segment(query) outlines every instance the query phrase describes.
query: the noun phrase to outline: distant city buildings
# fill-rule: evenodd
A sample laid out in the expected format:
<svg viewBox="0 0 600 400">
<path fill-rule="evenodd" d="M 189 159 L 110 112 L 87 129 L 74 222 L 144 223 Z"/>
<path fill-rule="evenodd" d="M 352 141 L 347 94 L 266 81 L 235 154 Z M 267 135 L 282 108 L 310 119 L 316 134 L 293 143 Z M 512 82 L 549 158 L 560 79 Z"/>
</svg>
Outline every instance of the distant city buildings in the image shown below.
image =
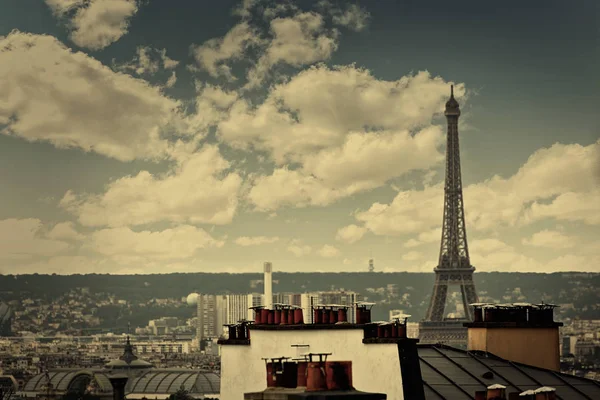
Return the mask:
<svg viewBox="0 0 600 400">
<path fill-rule="evenodd" d="M 250 308 L 265 305 L 264 295 L 259 293 L 251 293 L 249 294 L 199 294 L 197 298 L 197 323 L 196 336 L 198 341 L 220 337 L 224 332 L 224 325 L 237 323 L 242 320 L 254 320 L 254 311 Z M 312 308 L 317 305 L 334 304 L 348 306 L 348 320 L 353 323 L 356 319 L 353 304 L 360 300 L 360 296 L 357 292 L 341 291 L 328 291 L 305 293 L 276 293 L 272 295 L 272 304 L 285 304 L 302 308 L 304 321 L 312 321 Z"/>
</svg>

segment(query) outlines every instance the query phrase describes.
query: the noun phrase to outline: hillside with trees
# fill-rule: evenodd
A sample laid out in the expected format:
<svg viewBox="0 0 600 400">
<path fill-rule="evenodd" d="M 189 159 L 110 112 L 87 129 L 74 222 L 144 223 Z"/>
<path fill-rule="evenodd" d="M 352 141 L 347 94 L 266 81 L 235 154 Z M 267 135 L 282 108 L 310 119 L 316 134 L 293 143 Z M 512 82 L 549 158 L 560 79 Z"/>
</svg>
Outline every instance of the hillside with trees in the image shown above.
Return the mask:
<svg viewBox="0 0 600 400">
<path fill-rule="evenodd" d="M 110 296 L 127 301 L 135 309 L 125 313 L 119 311 L 117 306 L 97 310 L 104 320 L 122 319 L 122 323 L 133 314 L 142 321 L 156 314 L 161 310 L 152 304 L 157 299 L 181 299 L 191 292 L 212 293 L 247 293 L 263 291 L 262 274 L 175 273 L 171 274 L 133 275 L 110 275 L 106 274 L 72 275 L 67 276 L 34 274 L 30 275 L 0 275 L 0 299 L 4 301 L 38 298 L 50 303 L 60 298 L 67 291 L 85 287 L 92 294 Z M 431 273 L 366 273 L 273 273 L 274 292 L 300 292 L 338 290 L 356 291 L 362 295 L 363 299 L 379 303 L 374 309 L 374 318 L 387 320 L 389 310 L 400 309 L 413 316 L 412 320 L 419 320 L 425 315 L 435 276 Z M 560 304 L 561 308 L 557 312 L 557 318 L 600 319 L 600 274 L 584 273 L 559 273 L 549 274 L 492 272 L 475 274 L 475 282 L 481 301 L 500 302 L 542 302 Z M 193 314 L 192 310 L 185 310 L 181 301 L 181 310 L 168 310 L 180 317 Z M 153 311 L 146 315 L 145 308 Z"/>
</svg>

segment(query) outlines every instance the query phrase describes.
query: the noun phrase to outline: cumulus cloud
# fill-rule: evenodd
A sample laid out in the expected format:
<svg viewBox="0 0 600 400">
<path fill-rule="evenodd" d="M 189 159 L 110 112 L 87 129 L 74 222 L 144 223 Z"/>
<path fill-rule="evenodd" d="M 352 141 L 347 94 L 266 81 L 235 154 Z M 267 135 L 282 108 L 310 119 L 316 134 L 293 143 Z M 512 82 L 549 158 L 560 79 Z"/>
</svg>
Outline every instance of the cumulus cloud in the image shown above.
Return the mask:
<svg viewBox="0 0 600 400">
<path fill-rule="evenodd" d="M 441 239 L 441 228 L 436 228 L 431 230 L 419 233 L 418 236 L 418 240 L 413 238 L 409 239 L 408 241 L 404 243 L 404 247 L 409 248 L 417 247 L 421 245 L 435 242 L 439 242 Z"/>
<path fill-rule="evenodd" d="M 287 247 L 287 250 L 293 254 L 297 257 L 301 257 L 309 254 L 313 251 L 312 250 L 311 246 L 303 244 L 301 240 L 299 240 L 295 239 L 291 241 Z"/>
<path fill-rule="evenodd" d="M 60 16 L 81 6 L 85 3 L 85 0 L 45 0 L 46 4 L 50 7 L 54 14 Z"/>
<path fill-rule="evenodd" d="M 282 206 L 328 205 L 340 198 L 381 186 L 391 179 L 417 169 L 427 169 L 444 159 L 438 148 L 444 142 L 441 128 L 431 125 L 432 118 L 441 111 L 447 92 L 447 85 L 440 79 L 423 72 L 392 82 L 376 80 L 368 71 L 351 66 L 331 69 L 323 65 L 302 72 L 286 83 L 274 86 L 264 103 L 254 109 L 245 99 L 238 99 L 231 107 L 228 117 L 218 123 L 218 137 L 235 148 L 261 150 L 270 154 L 278 167 L 271 175 L 258 177 L 249 195 L 250 200 L 261 210 L 270 210 Z M 459 85 L 456 93 L 463 94 L 464 88 Z M 300 164 L 298 168 L 287 167 L 289 163 Z M 283 189 L 272 190 L 283 185 Z"/>
<path fill-rule="evenodd" d="M 196 62 L 197 68 L 204 70 L 211 76 L 215 78 L 223 77 L 231 81 L 235 79 L 227 62 L 238 60 L 242 58 L 249 47 L 259 44 L 260 40 L 257 32 L 245 21 L 240 23 L 233 28 L 222 38 L 214 38 L 207 41 L 201 45 L 191 45 L 191 52 Z"/>
<path fill-rule="evenodd" d="M 225 242 L 215 239 L 203 229 L 188 225 L 183 225 L 160 231 L 146 231 L 136 232 L 126 227 L 102 229 L 93 233 L 88 247 L 93 251 L 121 262 L 157 259 L 162 260 L 172 260 L 192 258 L 198 250 L 210 247 L 222 247 Z"/>
<path fill-rule="evenodd" d="M 115 42 L 127 33 L 130 19 L 138 10 L 137 0 L 44 0 L 56 16 L 70 19 L 69 26 L 71 30 L 70 38 L 76 45 L 93 50 L 100 50 Z"/>
<path fill-rule="evenodd" d="M 238 203 L 238 192 L 241 186 L 241 177 L 235 172 L 226 172 L 230 165 L 221 155 L 217 147 L 207 145 L 198 152 L 192 154 L 168 173 L 163 175 L 154 175 L 147 171 L 141 171 L 137 175 L 120 178 L 110 183 L 103 194 L 78 194 L 68 191 L 59 204 L 77 216 L 80 223 L 86 226 L 105 226 L 116 227 L 140 225 L 163 221 L 192 223 L 227 224 L 231 222 L 236 212 Z"/>
<path fill-rule="evenodd" d="M 361 31 L 365 29 L 368 25 L 370 18 L 370 14 L 364 9 L 360 7 L 356 4 L 351 4 L 344 10 L 336 9 L 332 10 L 333 18 L 333 23 L 337 25 L 346 27 L 354 31 Z"/>
<path fill-rule="evenodd" d="M 174 86 L 177 80 L 176 72 L 174 71 L 172 71 L 172 73 L 165 84 L 165 87 L 170 88 Z"/>
<path fill-rule="evenodd" d="M 339 229 L 336 234 L 336 240 L 344 242 L 348 244 L 352 244 L 355 243 L 361 239 L 367 231 L 367 229 L 363 227 L 358 226 L 354 224 L 349 225 Z"/>
<path fill-rule="evenodd" d="M 253 236 L 255 237 L 241 236 L 243 237 L 238 237 L 235 241 L 235 243 L 241 246 L 247 247 L 248 246 L 254 246 L 266 244 L 271 244 L 277 242 L 279 239 L 279 237 Z"/>
<path fill-rule="evenodd" d="M 239 148 L 253 147 L 271 152 L 274 161 L 280 165 L 290 161 L 299 162 L 307 154 L 324 149 L 341 146 L 349 133 L 358 132 L 375 133 L 379 131 L 402 132 L 430 126 L 433 117 L 439 114 L 448 95 L 448 84 L 440 78 L 434 78 L 427 72 L 420 72 L 414 75 L 406 76 L 397 81 L 378 80 L 369 71 L 352 66 L 331 68 L 321 65 L 307 69 L 295 76 L 288 82 L 274 86 L 265 101 L 257 107 L 252 107 L 247 101 L 240 99 L 233 105 L 229 117 L 218 125 L 218 134 L 221 139 Z M 454 92 L 461 97 L 464 93 L 464 87 L 458 84 Z"/>
<path fill-rule="evenodd" d="M 53 238 L 44 238 L 44 227 L 42 223 L 39 219 L 32 218 L 24 219 L 12 219 L 0 220 L 0 258 L 12 260 L 25 260 L 34 256 L 51 256 L 66 250 L 70 247 L 67 242 Z"/>
<path fill-rule="evenodd" d="M 189 128 L 196 132 L 206 132 L 209 127 L 213 126 L 225 117 L 228 111 L 238 98 L 239 94 L 234 91 L 228 91 L 218 86 L 207 84 L 196 83 L 197 95 L 195 101 L 195 113 L 188 117 Z"/>
<path fill-rule="evenodd" d="M 75 224 L 71 222 L 63 222 L 55 225 L 52 229 L 46 236 L 51 239 L 58 240 L 65 240 L 69 241 L 78 240 L 76 241 L 82 240 L 86 237 L 75 230 Z"/>
<path fill-rule="evenodd" d="M 558 220 L 575 221 L 581 221 L 590 225 L 600 225 L 600 189 L 596 189 L 588 192 L 579 193 L 575 192 L 569 192 L 558 195 L 551 203 L 547 204 L 536 202 L 532 204 L 526 216 L 527 220 L 532 221 L 548 218 L 553 218 Z"/>
<path fill-rule="evenodd" d="M 73 52 L 51 36 L 30 34 L 14 31 L 0 41 L 0 86 L 4 95 L 4 101 L 0 102 L 0 126 L 5 125 L 1 133 L 17 136 L 29 141 L 47 141 L 59 148 L 78 148 L 87 152 L 91 151 L 123 161 L 130 161 L 137 158 L 153 159 L 164 158 L 169 148 L 169 142 L 164 138 L 166 131 L 181 125 L 180 103 L 162 95 L 159 88 L 152 87 L 146 82 L 113 71 L 96 60 L 80 52 Z"/>
<path fill-rule="evenodd" d="M 363 223 L 366 228 L 377 235 L 394 236 L 420 232 L 431 229 L 441 223 L 441 216 L 443 197 L 443 188 L 440 184 L 440 186 L 430 187 L 422 191 L 403 191 L 399 193 L 390 204 L 375 203 L 366 211 L 359 212 L 354 216 L 357 220 Z"/>
<path fill-rule="evenodd" d="M 332 258 L 336 257 L 340 255 L 340 251 L 336 247 L 326 244 L 318 250 L 318 254 L 322 257 L 327 258 Z"/>
<path fill-rule="evenodd" d="M 483 182 L 464 187 L 465 209 L 467 228 L 482 231 L 488 231 L 509 226 L 515 227 L 547 218 L 559 220 L 579 221 L 592 225 L 600 224 L 600 193 L 594 180 L 594 161 L 600 149 L 600 142 L 588 146 L 558 144 L 536 151 L 518 171 L 515 175 L 508 178 L 497 176 Z M 439 226 L 442 219 L 443 197 L 443 186 L 439 184 L 420 190 L 400 191 L 390 204 L 375 203 L 367 210 L 356 214 L 357 220 L 363 222 L 365 227 L 379 235 L 399 235 L 419 232 Z"/>
<path fill-rule="evenodd" d="M 338 46 L 338 34 L 336 30 L 326 28 L 324 19 L 321 15 L 314 12 L 303 12 L 290 17 L 279 17 L 270 21 L 270 33 L 272 37 L 266 49 L 257 62 L 254 68 L 249 70 L 247 88 L 252 88 L 261 84 L 271 69 L 278 64 L 285 64 L 295 67 L 300 67 L 329 59 Z"/>
<path fill-rule="evenodd" d="M 530 238 L 523 238 L 522 241 L 523 244 L 528 246 L 543 247 L 557 249 L 561 249 L 570 248 L 575 246 L 575 240 L 572 238 L 558 231 L 550 230 L 543 230 L 533 234 Z"/>
<path fill-rule="evenodd" d="M 200 45 L 192 45 L 191 52 L 196 62 L 194 66 L 189 66 L 193 70 L 204 70 L 213 78 L 224 78 L 231 82 L 237 79 L 232 72 L 233 63 L 243 60 L 251 65 L 247 72 L 245 90 L 253 89 L 264 83 L 280 65 L 297 68 L 328 60 L 337 49 L 339 42 L 339 31 L 329 25 L 343 26 L 356 31 L 361 31 L 367 26 L 370 13 L 354 4 L 343 9 L 326 4 L 320 8 L 322 12 L 310 11 L 302 11 L 291 2 L 267 3 L 254 0 L 244 0 L 234 10 L 233 14 L 242 19 L 222 37 L 213 38 Z M 263 29 L 266 21 L 267 29 Z"/>
<path fill-rule="evenodd" d="M 148 74 L 151 75 L 156 74 L 162 68 L 168 70 L 174 69 L 180 63 L 170 58 L 166 55 L 166 49 L 157 49 L 146 46 L 139 46 L 136 50 L 136 55 L 133 60 L 125 64 L 116 66 L 118 70 L 133 72 L 138 75 Z"/>
</svg>

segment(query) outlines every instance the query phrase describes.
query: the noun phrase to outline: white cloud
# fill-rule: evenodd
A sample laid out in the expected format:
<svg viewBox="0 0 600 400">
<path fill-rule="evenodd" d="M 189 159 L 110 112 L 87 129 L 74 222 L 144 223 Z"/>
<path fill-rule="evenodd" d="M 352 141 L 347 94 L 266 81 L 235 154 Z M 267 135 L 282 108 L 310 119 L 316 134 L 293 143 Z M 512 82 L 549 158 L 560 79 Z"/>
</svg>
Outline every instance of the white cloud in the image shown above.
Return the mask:
<svg viewBox="0 0 600 400">
<path fill-rule="evenodd" d="M 327 258 L 333 258 L 339 256 L 340 252 L 336 247 L 326 244 L 318 250 L 318 254 L 322 257 Z"/>
<path fill-rule="evenodd" d="M 153 175 L 147 171 L 142 171 L 134 176 L 127 176 L 111 182 L 107 187 L 105 193 L 98 195 L 78 194 L 68 191 L 59 204 L 75 214 L 82 225 L 89 226 L 107 226 L 114 227 L 139 225 L 163 221 L 195 223 L 226 224 L 231 222 L 236 212 L 238 203 L 238 192 L 241 186 L 241 178 L 236 172 L 226 173 L 231 164 L 221 156 L 217 147 L 208 145 L 196 153 L 191 155 L 172 171 L 162 176 Z"/>
<path fill-rule="evenodd" d="M 422 191 L 403 191 L 399 193 L 390 204 L 375 203 L 367 210 L 356 214 L 355 216 L 358 221 L 363 222 L 365 227 L 377 235 L 385 235 L 392 236 L 420 232 L 431 229 L 440 223 L 442 218 L 441 214 L 443 198 L 443 187 L 439 185 L 432 187 L 428 187 Z"/>
<path fill-rule="evenodd" d="M 439 242 L 441 239 L 441 228 L 436 228 L 431 230 L 419 233 L 418 236 L 418 240 L 412 238 L 408 240 L 408 241 L 404 243 L 404 247 L 409 248 L 417 247 L 421 245 L 435 242 Z"/>
<path fill-rule="evenodd" d="M 163 64 L 163 67 L 168 70 L 173 69 L 179 65 L 179 61 L 174 60 L 170 58 L 166 55 L 166 49 L 162 49 L 160 52 L 161 59 Z"/>
<path fill-rule="evenodd" d="M 59 148 L 76 148 L 97 153 L 123 161 L 128 161 L 138 158 L 163 159 L 170 145 L 163 138 L 165 131 L 181 123 L 179 111 L 180 103 L 162 95 L 159 89 L 151 86 L 146 82 L 115 72 L 81 52 L 74 53 L 51 36 L 35 35 L 14 31 L 0 41 L 0 86 L 4 95 L 4 101 L 0 102 L 0 124 L 7 125 L 1 133 L 17 136 L 30 141 L 47 141 Z"/>
<path fill-rule="evenodd" d="M 94 232 L 88 245 L 89 249 L 122 263 L 158 260 L 174 260 L 191 258 L 201 249 L 212 247 L 222 247 L 224 242 L 215 239 L 203 229 L 188 225 L 182 225 L 174 228 L 157 231 L 145 231 L 137 232 L 125 227 L 104 229 Z"/>
<path fill-rule="evenodd" d="M 381 186 L 391 178 L 402 175 L 411 170 L 426 169 L 443 160 L 443 156 L 439 153 L 438 148 L 441 144 L 443 137 L 441 129 L 435 125 L 424 129 L 413 135 L 406 131 L 402 132 L 382 132 L 362 134 L 358 133 L 350 133 L 341 147 L 324 150 L 315 154 L 309 154 L 304 157 L 303 169 L 307 173 L 320 178 L 329 187 L 347 187 L 350 192 L 363 190 Z"/>
<path fill-rule="evenodd" d="M 333 11 L 333 23 L 337 25 L 344 26 L 354 31 L 362 31 L 368 26 L 370 15 L 365 9 L 363 9 L 356 4 L 351 4 L 344 11 L 338 10 Z"/>
<path fill-rule="evenodd" d="M 127 33 L 130 19 L 138 10 L 137 0 L 45 0 L 56 16 L 63 17 L 67 16 L 71 19 L 69 24 L 72 29 L 70 38 L 76 45 L 93 50 L 100 50 L 115 42 Z"/>
<path fill-rule="evenodd" d="M 522 243 L 529 246 L 542 247 L 557 249 L 562 249 L 574 247 L 576 243 L 574 239 L 558 231 L 548 230 L 542 230 L 544 231 L 537 232 L 532 235 L 531 238 L 523 238 Z"/>
<path fill-rule="evenodd" d="M 596 189 L 589 192 L 580 193 L 572 192 L 563 193 L 559 195 L 549 204 L 545 204 L 538 202 L 533 203 L 526 217 L 531 221 L 547 218 L 554 218 L 558 220 L 575 221 L 581 221 L 590 225 L 600 225 L 600 190 Z"/>
<path fill-rule="evenodd" d="M 168 79 L 166 83 L 165 82 L 165 87 L 170 88 L 174 86 L 177 80 L 176 72 L 174 70 L 171 75 Z"/>
<path fill-rule="evenodd" d="M 193 115 L 188 118 L 188 123 L 192 130 L 196 132 L 206 132 L 208 128 L 216 124 L 226 116 L 229 109 L 235 102 L 238 98 L 238 93 L 222 89 L 221 87 L 196 82 L 197 95 L 195 103 L 196 111 Z"/>
<path fill-rule="evenodd" d="M 69 12 L 81 6 L 85 3 L 85 0 L 45 0 L 46 3 L 51 9 L 55 15 L 60 16 Z"/>
<path fill-rule="evenodd" d="M 248 199 L 255 205 L 257 210 L 266 211 L 276 209 L 283 206 L 305 207 L 309 205 L 321 206 L 325 206 L 342 197 L 346 196 L 347 194 L 335 189 L 327 188 L 321 181 L 314 177 L 305 175 L 298 171 L 292 171 L 285 168 L 281 169 L 276 169 L 272 175 L 266 176 L 261 176 L 256 179 L 253 186 L 248 194 Z"/>
<path fill-rule="evenodd" d="M 192 45 L 191 50 L 192 54 L 196 61 L 198 68 L 205 70 L 214 78 L 223 77 L 229 80 L 235 79 L 231 72 L 231 67 L 226 63 L 229 61 L 235 61 L 240 59 L 244 56 L 246 49 L 260 43 L 259 37 L 256 31 L 246 22 L 241 22 L 233 28 L 222 38 L 214 38 L 207 41 L 201 45 Z"/>
<path fill-rule="evenodd" d="M 68 249 L 69 245 L 63 241 L 51 239 L 45 239 L 43 236 L 44 229 L 42 223 L 39 219 L 30 218 L 28 219 L 10 219 L 0 220 L 0 258 L 12 260 L 26 259 L 35 256 L 47 256 L 54 255 Z"/>
<path fill-rule="evenodd" d="M 241 246 L 253 246 L 267 244 L 271 244 L 277 242 L 280 238 L 276 237 L 256 236 L 254 237 L 243 236 L 239 237 L 235 240 L 235 243 Z"/>
<path fill-rule="evenodd" d="M 348 244 L 352 244 L 355 243 L 361 239 L 367 231 L 367 229 L 363 227 L 360 227 L 354 224 L 349 225 L 339 229 L 336 234 L 336 240 L 344 242 Z"/>
<path fill-rule="evenodd" d="M 55 225 L 52 229 L 46 236 L 51 239 L 58 240 L 82 240 L 86 237 L 75 230 L 75 224 L 71 222 L 63 222 Z"/>
<path fill-rule="evenodd" d="M 116 67 L 118 70 L 127 71 L 131 71 L 138 75 L 147 74 L 152 75 L 157 73 L 162 68 L 167 69 L 174 69 L 179 63 L 179 61 L 171 60 L 166 54 L 166 49 L 156 49 L 146 46 L 139 46 L 136 50 L 136 55 L 132 61 Z"/>
<path fill-rule="evenodd" d="M 467 230 L 489 231 L 508 226 L 514 227 L 534 222 L 544 218 L 553 218 L 559 220 L 580 221 L 592 225 L 600 224 L 600 192 L 597 188 L 595 172 L 596 162 L 600 149 L 600 142 L 588 146 L 556 144 L 550 147 L 536 151 L 519 170 L 516 174 L 507 179 L 497 176 L 483 182 L 464 187 L 465 210 Z M 380 235 L 398 235 L 423 231 L 440 225 L 442 219 L 443 197 L 443 185 L 428 186 L 423 190 L 400 191 L 391 204 L 374 203 L 368 210 L 356 214 L 357 220 L 374 233 Z"/>
<path fill-rule="evenodd" d="M 376 79 L 369 71 L 351 66 L 331 68 L 321 65 L 302 71 L 288 82 L 273 86 L 265 102 L 254 109 L 246 100 L 239 100 L 233 105 L 229 118 L 219 123 L 218 132 L 221 139 L 239 148 L 256 148 L 269 151 L 277 164 L 282 165 L 289 161 L 301 162 L 306 155 L 318 151 L 342 146 L 347 140 L 347 134 L 363 132 L 370 133 L 379 130 L 394 132 L 412 131 L 430 126 L 434 116 L 440 113 L 448 94 L 448 85 L 440 78 L 432 78 L 428 72 L 420 72 L 413 76 L 406 76 L 397 81 L 385 81 Z M 454 93 L 461 96 L 464 92 L 464 87 L 458 84 Z"/>
<path fill-rule="evenodd" d="M 228 118 L 218 123 L 218 134 L 220 139 L 237 148 L 268 151 L 278 166 L 272 175 L 258 177 L 250 194 L 251 201 L 262 211 L 284 206 L 328 205 L 342 197 L 381 186 L 390 179 L 416 169 L 427 169 L 444 159 L 438 148 L 442 144 L 443 134 L 439 127 L 430 125 L 432 119 L 441 109 L 447 94 L 446 84 L 440 78 L 432 78 L 425 72 L 403 78 L 396 82 L 378 81 L 368 71 L 357 69 L 353 66 L 334 69 L 321 66 L 302 72 L 287 83 L 275 86 L 264 103 L 254 109 L 244 100 L 240 99 L 233 104 Z M 298 163 L 301 167 L 292 169 L 286 163 Z M 459 85 L 457 93 L 465 90 Z"/>
<path fill-rule="evenodd" d="M 301 242 L 303 241 L 297 240 L 292 240 L 289 245 L 288 244 L 287 250 L 294 254 L 297 258 L 298 257 L 304 256 L 309 254 L 313 251 L 312 250 L 311 246 L 306 245 Z"/>
<path fill-rule="evenodd" d="M 273 67 L 280 63 L 298 67 L 329 59 L 337 47 L 337 30 L 326 29 L 322 15 L 312 12 L 303 12 L 290 17 L 279 17 L 270 21 L 270 33 L 272 37 L 263 55 L 259 58 L 255 67 L 249 72 L 247 87 L 251 88 L 259 85 Z"/>
</svg>

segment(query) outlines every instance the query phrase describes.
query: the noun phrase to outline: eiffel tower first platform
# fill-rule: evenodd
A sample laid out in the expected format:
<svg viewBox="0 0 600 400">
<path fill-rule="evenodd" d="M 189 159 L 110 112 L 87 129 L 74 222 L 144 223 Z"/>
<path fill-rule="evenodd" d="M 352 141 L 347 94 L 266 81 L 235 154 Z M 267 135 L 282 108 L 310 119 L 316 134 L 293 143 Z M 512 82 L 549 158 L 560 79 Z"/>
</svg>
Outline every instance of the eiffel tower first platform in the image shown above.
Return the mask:
<svg viewBox="0 0 600 400">
<path fill-rule="evenodd" d="M 459 105 L 453 94 L 453 86 L 451 86 L 451 95 L 446 104 L 445 114 L 448 126 L 447 135 L 446 162 L 442 234 L 438 267 L 434 268 L 435 276 L 435 282 L 428 310 L 425 319 L 419 323 L 419 338 L 421 343 L 443 343 L 458 347 L 465 347 L 467 342 L 467 328 L 463 327 L 463 323 L 472 321 L 472 307 L 469 305 L 477 302 L 477 296 L 473 280 L 473 273 L 475 269 L 470 262 L 464 216 L 464 209 L 460 162 L 458 123 L 460 112 Z M 462 296 L 462 304 L 465 317 L 460 319 L 445 319 L 445 308 L 448 290 L 449 286 L 459 286 Z"/>
</svg>

